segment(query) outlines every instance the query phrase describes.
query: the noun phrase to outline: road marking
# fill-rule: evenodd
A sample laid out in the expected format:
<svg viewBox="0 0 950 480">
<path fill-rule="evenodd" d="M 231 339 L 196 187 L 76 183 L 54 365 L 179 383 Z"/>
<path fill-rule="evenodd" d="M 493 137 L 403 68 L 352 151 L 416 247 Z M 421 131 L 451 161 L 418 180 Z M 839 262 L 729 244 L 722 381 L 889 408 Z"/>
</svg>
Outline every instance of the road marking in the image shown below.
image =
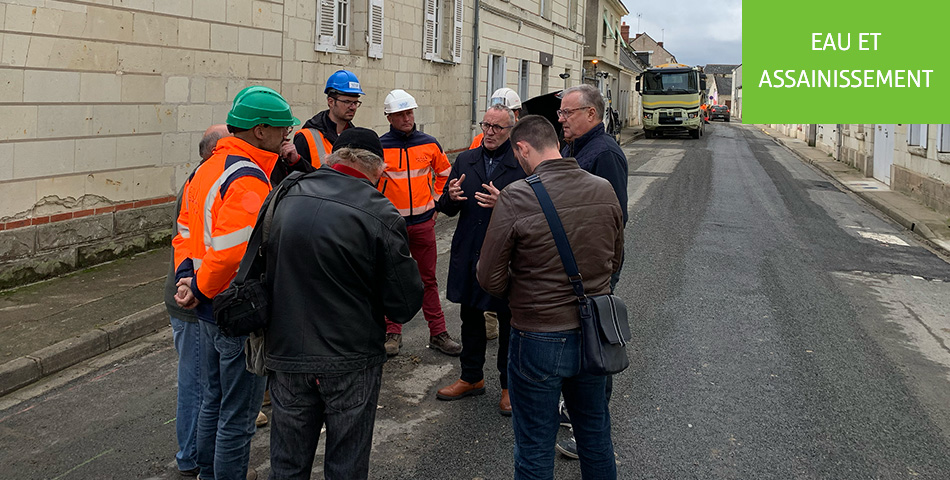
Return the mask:
<svg viewBox="0 0 950 480">
<path fill-rule="evenodd" d="M 58 476 L 53 478 L 52 480 L 58 480 L 64 477 L 75 470 L 95 460 L 100 457 L 112 452 L 114 449 L 110 448 L 110 449 L 104 451 L 83 462 L 68 470 L 62 474 Z"/>
<path fill-rule="evenodd" d="M 865 238 L 877 241 L 881 243 L 897 245 L 902 246 L 909 246 L 909 244 L 904 241 L 900 238 L 895 235 L 878 233 L 863 231 L 856 232 L 861 236 Z"/>
<path fill-rule="evenodd" d="M 628 212 L 645 194 L 650 185 L 659 178 L 667 178 L 675 169 L 675 168 L 685 154 L 685 150 L 681 149 L 665 149 L 656 152 L 653 158 L 635 170 L 636 176 L 628 176 L 628 183 L 627 187 L 628 193 Z"/>
</svg>

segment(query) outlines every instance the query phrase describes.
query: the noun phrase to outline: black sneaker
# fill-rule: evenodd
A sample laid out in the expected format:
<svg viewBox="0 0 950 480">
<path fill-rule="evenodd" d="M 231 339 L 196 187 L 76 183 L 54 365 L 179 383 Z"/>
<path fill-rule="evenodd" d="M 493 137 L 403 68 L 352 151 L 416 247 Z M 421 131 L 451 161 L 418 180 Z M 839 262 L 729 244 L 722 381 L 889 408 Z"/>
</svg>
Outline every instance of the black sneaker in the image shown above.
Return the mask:
<svg viewBox="0 0 950 480">
<path fill-rule="evenodd" d="M 559 408 L 560 426 L 565 427 L 571 427 L 571 421 L 564 401 L 562 400 L 559 404 Z"/>
<path fill-rule="evenodd" d="M 569 458 L 578 459 L 577 448 L 576 442 L 573 434 L 570 438 L 557 442 L 556 447 L 556 451 Z"/>
</svg>

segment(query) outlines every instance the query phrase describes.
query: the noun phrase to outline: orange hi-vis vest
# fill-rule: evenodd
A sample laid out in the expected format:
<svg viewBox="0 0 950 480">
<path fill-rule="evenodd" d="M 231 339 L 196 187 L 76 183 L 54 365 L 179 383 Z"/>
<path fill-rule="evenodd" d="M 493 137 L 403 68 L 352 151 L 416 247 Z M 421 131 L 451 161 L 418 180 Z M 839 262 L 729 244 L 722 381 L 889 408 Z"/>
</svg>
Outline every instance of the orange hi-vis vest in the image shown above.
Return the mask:
<svg viewBox="0 0 950 480">
<path fill-rule="evenodd" d="M 210 299 L 227 288 L 235 276 L 263 202 L 271 188 L 268 172 L 272 170 L 278 158 L 277 154 L 261 150 L 236 137 L 226 137 L 219 140 L 212 156 L 199 167 L 186 182 L 178 222 L 178 231 L 172 242 L 178 278 L 193 276 L 192 290 L 201 302 L 198 309 L 199 318 L 212 322 Z"/>
<path fill-rule="evenodd" d="M 333 145 L 324 136 L 320 131 L 314 128 L 303 128 L 296 133 L 303 136 L 306 140 L 309 150 L 309 155 L 312 165 L 319 170 L 323 160 L 333 151 Z"/>
<path fill-rule="evenodd" d="M 392 128 L 379 139 L 383 147 L 386 169 L 378 185 L 378 189 L 391 201 L 403 217 L 424 214 L 435 207 L 435 201 L 441 196 L 451 170 L 451 165 L 441 147 L 434 137 L 414 129 L 408 135 Z"/>
<path fill-rule="evenodd" d="M 484 134 L 485 133 L 481 133 L 477 135 L 476 135 L 473 140 L 468 150 L 475 149 L 481 146 L 483 140 Z"/>
</svg>

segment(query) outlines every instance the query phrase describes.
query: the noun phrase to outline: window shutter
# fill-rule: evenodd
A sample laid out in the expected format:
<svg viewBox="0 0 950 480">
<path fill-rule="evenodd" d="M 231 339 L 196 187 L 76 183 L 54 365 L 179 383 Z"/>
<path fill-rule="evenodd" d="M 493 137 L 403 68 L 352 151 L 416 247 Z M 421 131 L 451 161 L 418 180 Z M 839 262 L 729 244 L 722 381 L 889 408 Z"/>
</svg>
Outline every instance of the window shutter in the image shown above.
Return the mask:
<svg viewBox="0 0 950 480">
<path fill-rule="evenodd" d="M 453 39 L 452 60 L 456 63 L 460 63 L 462 59 L 463 29 L 463 24 L 464 0 L 455 0 L 455 6 L 453 32 Z"/>
<path fill-rule="evenodd" d="M 369 24 L 369 28 L 367 40 L 368 42 L 368 57 L 379 59 L 383 57 L 383 43 L 384 35 L 383 31 L 384 19 L 384 4 L 383 0 L 370 0 Z"/>
<path fill-rule="evenodd" d="M 928 138 L 928 124 L 920 124 L 920 146 L 925 149 L 927 148 Z"/>
<path fill-rule="evenodd" d="M 435 60 L 435 52 L 436 4 L 435 2 L 440 0 L 425 0 L 424 37 L 423 43 L 424 47 L 424 59 L 429 60 Z"/>
<path fill-rule="evenodd" d="M 317 0 L 316 39 L 315 50 L 323 52 L 336 52 L 335 29 L 335 24 L 337 0 Z"/>
</svg>

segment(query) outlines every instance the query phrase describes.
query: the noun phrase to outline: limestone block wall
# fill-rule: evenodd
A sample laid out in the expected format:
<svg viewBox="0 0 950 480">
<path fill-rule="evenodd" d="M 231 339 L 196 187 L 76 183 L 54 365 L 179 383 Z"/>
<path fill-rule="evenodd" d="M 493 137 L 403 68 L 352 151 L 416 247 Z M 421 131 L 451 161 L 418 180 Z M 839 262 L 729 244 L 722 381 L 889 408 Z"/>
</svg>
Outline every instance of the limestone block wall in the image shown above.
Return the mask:
<svg viewBox="0 0 950 480">
<path fill-rule="evenodd" d="M 841 156 L 838 160 L 851 166 L 857 169 L 867 176 L 871 176 L 873 172 L 873 165 L 871 161 L 873 156 L 873 145 L 869 133 L 873 131 L 873 126 L 869 124 L 844 124 L 842 132 L 842 141 Z"/>
<path fill-rule="evenodd" d="M 383 56 L 380 60 L 367 56 L 367 2 L 351 2 L 353 26 L 348 51 L 331 53 L 319 52 L 314 50 L 314 31 L 316 20 L 316 2 L 286 2 L 285 35 L 283 40 L 282 77 L 282 92 L 291 104 L 296 115 L 303 120 L 327 108 L 325 83 L 329 75 L 342 68 L 354 72 L 359 79 L 365 95 L 353 121 L 356 125 L 373 129 L 380 134 L 387 132 L 390 126 L 383 112 L 383 100 L 392 89 L 404 89 L 415 97 L 419 106 L 415 113 L 415 120 L 420 129 L 436 137 L 446 151 L 465 148 L 472 142 L 470 118 L 474 2 L 464 1 L 463 17 L 464 21 L 462 59 L 460 63 L 433 61 L 423 59 L 423 2 L 414 0 L 387 0 L 385 4 Z M 443 58 L 450 58 L 451 36 L 443 37 Z M 442 33 L 447 32 L 452 19 L 444 14 Z M 444 7 L 449 10 L 454 2 L 446 0 Z"/>
<path fill-rule="evenodd" d="M 0 115 L 0 258 L 0 288 L 99 262 L 110 256 L 143 250 L 170 239 L 174 193 L 196 164 L 198 139 L 208 125 L 224 121 L 234 93 L 250 84 L 263 84 L 279 89 L 284 18 L 282 1 L 254 0 L 11 0 L 0 3 L 0 94 L 4 115 Z"/>
<path fill-rule="evenodd" d="M 479 120 L 487 107 L 488 98 L 491 93 L 488 89 L 489 55 L 497 55 L 506 57 L 505 85 L 517 90 L 520 61 L 525 60 L 529 62 L 529 98 L 581 83 L 584 41 L 583 18 L 579 17 L 575 30 L 568 27 L 569 1 L 553 2 L 550 19 L 537 15 L 538 2 L 483 2 L 483 10 L 481 14 L 481 32 L 477 100 Z M 552 54 L 552 62 L 546 78 L 542 78 L 543 67 L 539 62 L 539 52 Z M 581 15 L 585 7 L 584 2 L 579 2 L 578 11 L 573 15 Z M 571 76 L 565 81 L 558 76 L 568 72 Z M 547 91 L 543 91 L 542 85 L 548 85 Z"/>
<path fill-rule="evenodd" d="M 927 148 L 907 145 L 907 124 L 896 126 L 894 143 L 895 147 L 892 170 L 891 189 L 908 194 L 934 210 L 950 216 L 950 153 L 937 152 L 937 125 L 928 125 Z"/>
</svg>

